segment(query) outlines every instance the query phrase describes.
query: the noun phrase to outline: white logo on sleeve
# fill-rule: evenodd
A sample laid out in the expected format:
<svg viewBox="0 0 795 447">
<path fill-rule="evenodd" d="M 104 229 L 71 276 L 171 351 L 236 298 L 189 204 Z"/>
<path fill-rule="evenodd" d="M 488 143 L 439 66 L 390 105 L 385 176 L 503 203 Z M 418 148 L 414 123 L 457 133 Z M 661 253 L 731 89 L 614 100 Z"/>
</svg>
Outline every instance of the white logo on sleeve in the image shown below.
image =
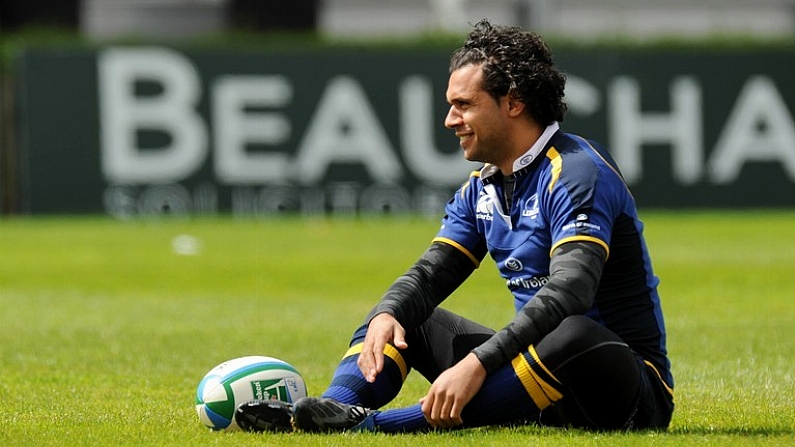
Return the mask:
<svg viewBox="0 0 795 447">
<path fill-rule="evenodd" d="M 578 231 L 585 229 L 592 231 L 600 231 L 601 229 L 600 225 L 589 222 L 588 223 L 589 217 L 586 213 L 580 213 L 575 217 L 575 221 L 567 224 L 563 226 L 563 230 L 568 230 L 575 229 Z"/>
</svg>

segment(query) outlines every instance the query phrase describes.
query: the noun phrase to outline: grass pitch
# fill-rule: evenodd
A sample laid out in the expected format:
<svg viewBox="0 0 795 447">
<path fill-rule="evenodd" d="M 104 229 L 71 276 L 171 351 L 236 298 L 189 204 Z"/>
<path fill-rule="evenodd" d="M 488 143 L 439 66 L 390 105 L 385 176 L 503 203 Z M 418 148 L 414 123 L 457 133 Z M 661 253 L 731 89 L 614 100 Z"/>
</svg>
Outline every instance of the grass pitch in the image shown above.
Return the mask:
<svg viewBox="0 0 795 447">
<path fill-rule="evenodd" d="M 281 357 L 301 369 L 311 394 L 322 392 L 346 346 L 351 332 L 392 281 L 416 260 L 437 230 L 437 221 L 417 218 L 305 219 L 290 218 L 266 220 L 199 219 L 122 222 L 101 218 L 14 218 L 0 221 L 0 446 L 121 446 L 344 445 L 348 446 L 483 445 L 582 446 L 795 445 L 795 211 L 761 212 L 644 212 L 647 238 L 661 286 L 675 377 L 677 407 L 671 429 L 665 433 L 599 433 L 531 427 L 478 429 L 417 435 L 340 434 L 336 435 L 213 433 L 201 426 L 192 405 L 195 388 L 202 376 L 217 363 L 234 357 L 257 354 Z M 499 328 L 513 315 L 511 298 L 491 263 L 487 262 L 444 306 Z M 427 386 L 419 377 L 411 376 L 395 405 L 415 403 Z"/>
</svg>

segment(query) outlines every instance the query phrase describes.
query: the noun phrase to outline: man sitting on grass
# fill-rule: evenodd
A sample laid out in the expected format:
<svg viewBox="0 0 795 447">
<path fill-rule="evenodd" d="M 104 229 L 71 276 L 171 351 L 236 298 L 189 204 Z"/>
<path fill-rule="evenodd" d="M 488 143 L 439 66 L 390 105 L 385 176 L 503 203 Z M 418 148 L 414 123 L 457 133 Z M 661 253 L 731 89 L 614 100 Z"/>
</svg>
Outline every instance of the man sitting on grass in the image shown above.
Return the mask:
<svg viewBox="0 0 795 447">
<path fill-rule="evenodd" d="M 469 178 L 446 206 L 441 228 L 422 257 L 390 287 L 359 328 L 323 396 L 302 398 L 293 404 L 275 401 L 246 402 L 236 410 L 236 423 L 245 430 L 329 432 L 345 430 L 366 430 L 392 433 L 509 424 L 533 423 L 601 430 L 667 429 L 673 410 L 673 381 L 666 349 L 666 333 L 654 275 L 634 200 L 610 155 L 597 144 L 559 129 L 567 106 L 563 103 L 565 76 L 554 66 L 550 51 L 539 36 L 513 27 L 499 27 L 482 20 L 452 57 L 447 95 L 450 108 L 444 124 L 457 133 L 465 159 L 486 163 Z M 498 332 L 438 307 L 476 269 L 487 253 L 493 258 L 513 297 L 516 315 Z M 410 369 L 415 369 L 432 383 L 426 395 L 414 406 L 378 411 L 398 394 Z M 495 295 L 482 297 L 484 307 L 494 305 Z"/>
</svg>

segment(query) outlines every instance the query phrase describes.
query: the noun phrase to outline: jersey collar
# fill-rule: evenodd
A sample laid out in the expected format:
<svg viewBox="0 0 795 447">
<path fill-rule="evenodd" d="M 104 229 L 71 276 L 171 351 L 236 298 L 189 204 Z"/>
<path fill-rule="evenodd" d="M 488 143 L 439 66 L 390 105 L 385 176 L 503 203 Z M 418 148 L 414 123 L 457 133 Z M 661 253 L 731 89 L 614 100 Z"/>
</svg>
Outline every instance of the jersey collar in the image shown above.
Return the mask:
<svg viewBox="0 0 795 447">
<path fill-rule="evenodd" d="M 543 131 L 541 135 L 531 147 L 528 151 L 514 161 L 513 166 L 513 176 L 521 176 L 527 169 L 538 157 L 544 149 L 554 134 L 558 131 L 560 127 L 558 122 L 553 122 Z M 480 170 L 480 179 L 485 184 L 493 183 L 495 175 L 501 172 L 496 165 L 487 164 Z M 502 178 L 501 174 L 498 178 Z"/>
<path fill-rule="evenodd" d="M 558 131 L 560 127 L 558 122 L 554 122 L 545 128 L 542 134 L 530 148 L 530 149 L 515 160 L 513 164 L 513 174 L 529 166 L 542 152 L 553 135 Z"/>
</svg>

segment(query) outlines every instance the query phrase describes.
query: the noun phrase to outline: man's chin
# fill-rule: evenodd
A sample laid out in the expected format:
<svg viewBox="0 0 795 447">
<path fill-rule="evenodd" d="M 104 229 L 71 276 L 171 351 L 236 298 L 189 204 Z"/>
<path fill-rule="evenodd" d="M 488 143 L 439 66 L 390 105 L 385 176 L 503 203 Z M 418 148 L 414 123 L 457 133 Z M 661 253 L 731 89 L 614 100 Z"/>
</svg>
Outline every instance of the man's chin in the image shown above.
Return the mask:
<svg viewBox="0 0 795 447">
<path fill-rule="evenodd" d="M 478 159 L 478 157 L 470 150 L 465 149 L 467 148 L 463 148 L 463 152 L 464 158 L 468 161 L 473 162 L 477 162 L 482 161 Z"/>
</svg>

